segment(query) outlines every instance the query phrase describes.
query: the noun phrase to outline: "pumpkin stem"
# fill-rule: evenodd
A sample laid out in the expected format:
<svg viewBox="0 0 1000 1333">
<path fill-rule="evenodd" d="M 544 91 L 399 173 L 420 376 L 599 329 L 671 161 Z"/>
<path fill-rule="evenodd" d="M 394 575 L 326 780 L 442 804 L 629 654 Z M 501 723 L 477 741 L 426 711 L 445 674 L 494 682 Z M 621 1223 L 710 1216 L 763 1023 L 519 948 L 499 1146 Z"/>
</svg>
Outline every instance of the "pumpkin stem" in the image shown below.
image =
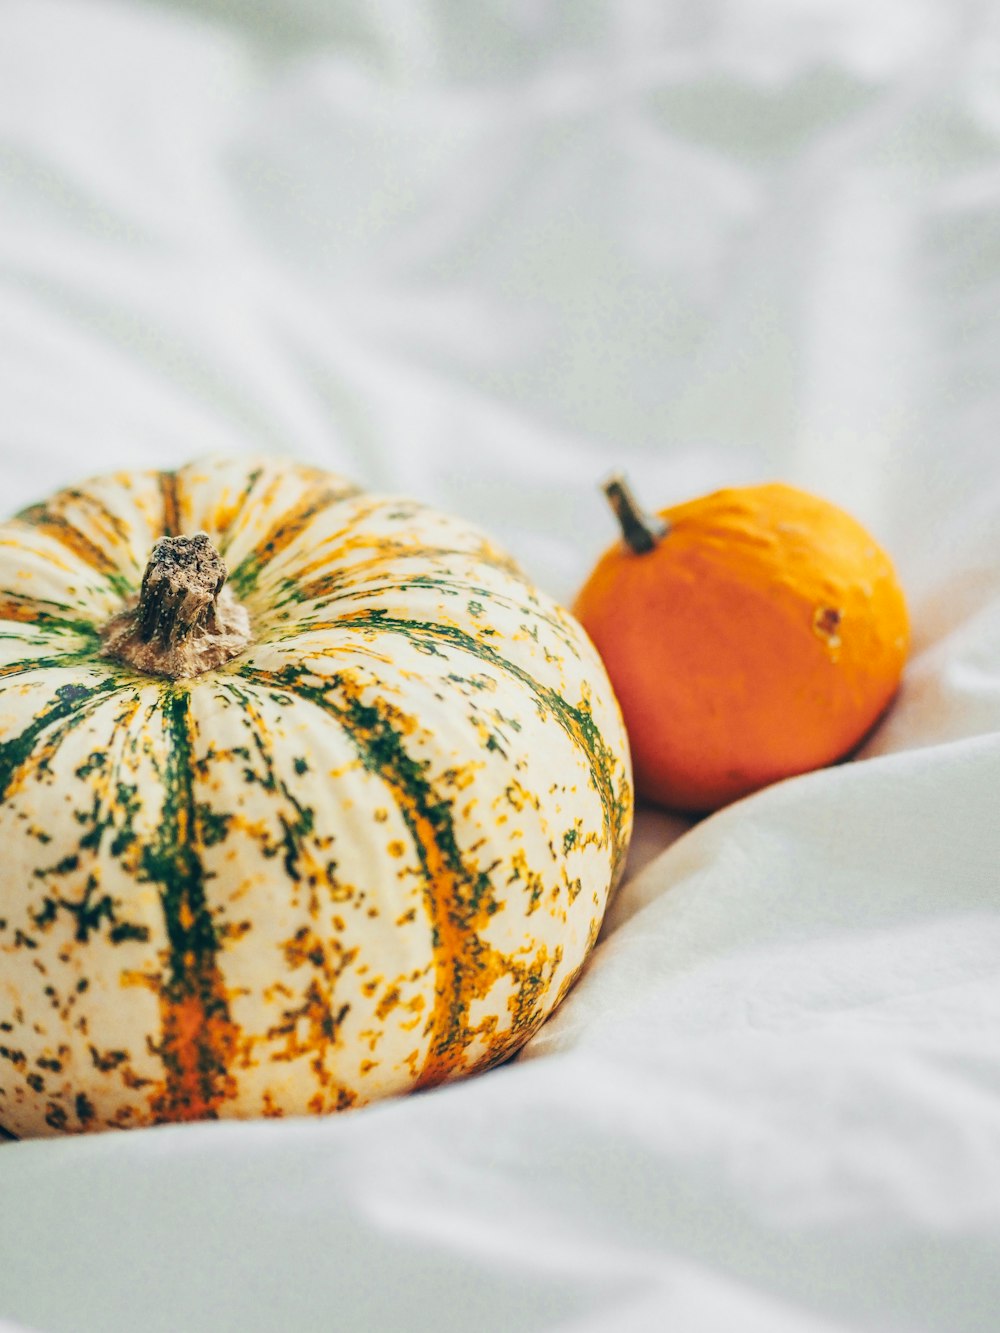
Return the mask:
<svg viewBox="0 0 1000 1333">
<path fill-rule="evenodd" d="M 603 490 L 620 524 L 625 542 L 637 554 L 644 554 L 654 549 L 659 542 L 668 532 L 669 526 L 663 519 L 642 510 L 622 475 L 616 474 L 603 483 Z"/>
<path fill-rule="evenodd" d="M 204 531 L 192 536 L 161 537 L 154 545 L 139 592 L 102 630 L 103 655 L 117 659 L 147 674 L 177 678 L 190 677 L 218 666 L 238 654 L 250 640 L 249 615 L 225 586 L 228 573 L 224 562 Z"/>
</svg>

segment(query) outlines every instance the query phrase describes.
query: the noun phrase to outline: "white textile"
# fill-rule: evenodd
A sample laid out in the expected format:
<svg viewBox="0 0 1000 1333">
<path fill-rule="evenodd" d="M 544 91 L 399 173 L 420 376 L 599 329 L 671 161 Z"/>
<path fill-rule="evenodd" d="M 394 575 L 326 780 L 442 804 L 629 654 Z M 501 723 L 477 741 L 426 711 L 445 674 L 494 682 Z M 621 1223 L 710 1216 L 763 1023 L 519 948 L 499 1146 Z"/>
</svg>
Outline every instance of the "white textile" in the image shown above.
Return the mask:
<svg viewBox="0 0 1000 1333">
<path fill-rule="evenodd" d="M 272 450 L 322 462 L 377 488 L 410 492 L 487 526 L 551 592 L 568 598 L 613 533 L 597 483 L 620 467 L 651 506 L 723 485 L 782 478 L 842 502 L 891 550 L 912 604 L 914 651 L 898 703 L 856 761 L 778 785 L 698 824 L 644 811 L 627 876 L 582 980 L 518 1062 L 467 1083 L 322 1121 L 187 1126 L 0 1147 L 0 1316 L 39 1333 L 328 1330 L 824 1333 L 847 1329 L 993 1333 L 1000 1324 L 1000 10 L 970 0 L 466 0 L 6 0 L 0 10 L 0 492 L 5 513 L 81 476 L 126 464 L 173 465 L 214 450 Z"/>
</svg>

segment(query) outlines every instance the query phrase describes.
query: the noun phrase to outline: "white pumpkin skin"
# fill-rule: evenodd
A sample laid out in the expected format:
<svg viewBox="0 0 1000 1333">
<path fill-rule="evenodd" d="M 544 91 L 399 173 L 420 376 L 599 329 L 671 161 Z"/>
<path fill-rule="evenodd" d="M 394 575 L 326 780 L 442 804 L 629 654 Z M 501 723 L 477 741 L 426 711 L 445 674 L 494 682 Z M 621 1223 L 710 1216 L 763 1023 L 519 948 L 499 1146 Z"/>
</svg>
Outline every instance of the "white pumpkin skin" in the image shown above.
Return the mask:
<svg viewBox="0 0 1000 1333">
<path fill-rule="evenodd" d="M 211 1117 L 326 1113 L 489 1067 L 515 1052 L 559 1002 L 592 946 L 627 847 L 632 811 L 627 745 L 616 701 L 594 648 L 571 616 L 538 591 L 476 530 L 410 501 L 360 494 L 347 480 L 278 459 L 197 462 L 175 473 L 126 473 L 86 483 L 0 526 L 0 1127 L 20 1137 Z M 98 632 L 137 587 L 157 536 L 205 531 L 226 560 L 232 589 L 251 615 L 252 644 L 229 663 L 184 681 L 153 677 L 102 657 Z"/>
</svg>

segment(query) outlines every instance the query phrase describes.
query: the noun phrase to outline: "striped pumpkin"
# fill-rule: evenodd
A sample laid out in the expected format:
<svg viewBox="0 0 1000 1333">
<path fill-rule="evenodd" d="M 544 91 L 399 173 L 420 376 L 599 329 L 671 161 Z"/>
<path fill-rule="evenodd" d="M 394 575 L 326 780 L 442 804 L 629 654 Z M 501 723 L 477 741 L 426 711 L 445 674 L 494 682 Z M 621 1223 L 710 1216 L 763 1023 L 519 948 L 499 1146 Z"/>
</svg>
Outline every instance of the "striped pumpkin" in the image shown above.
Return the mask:
<svg viewBox="0 0 1000 1333">
<path fill-rule="evenodd" d="M 202 1118 L 332 1112 L 490 1067 L 514 1053 L 561 1000 L 593 943 L 627 846 L 632 811 L 627 746 L 616 702 L 594 648 L 571 616 L 541 593 L 479 531 L 414 502 L 363 493 L 343 478 L 279 459 L 200 461 L 173 473 L 121 473 L 66 490 L 0 526 L 0 1126 L 20 1137 Z"/>
</svg>

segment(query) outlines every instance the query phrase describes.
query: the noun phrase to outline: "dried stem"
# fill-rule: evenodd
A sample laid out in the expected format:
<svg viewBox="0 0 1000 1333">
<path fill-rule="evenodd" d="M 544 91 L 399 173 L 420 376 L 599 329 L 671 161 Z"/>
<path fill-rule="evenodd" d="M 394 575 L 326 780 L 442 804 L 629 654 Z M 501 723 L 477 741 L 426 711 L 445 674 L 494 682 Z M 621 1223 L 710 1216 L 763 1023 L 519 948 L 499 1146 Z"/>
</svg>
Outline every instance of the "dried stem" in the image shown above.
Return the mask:
<svg viewBox="0 0 1000 1333">
<path fill-rule="evenodd" d="M 192 536 L 162 537 L 154 545 L 138 596 L 110 620 L 102 632 L 104 655 L 120 660 L 147 674 L 178 679 L 197 675 L 220 665 L 239 653 L 250 642 L 250 624 L 246 609 L 235 600 L 226 585 L 227 567 L 204 532 Z"/>
<path fill-rule="evenodd" d="M 637 554 L 644 554 L 653 550 L 661 539 L 667 534 L 669 526 L 663 519 L 642 510 L 623 477 L 616 474 L 603 483 L 603 489 L 620 524 L 625 542 Z"/>
</svg>

